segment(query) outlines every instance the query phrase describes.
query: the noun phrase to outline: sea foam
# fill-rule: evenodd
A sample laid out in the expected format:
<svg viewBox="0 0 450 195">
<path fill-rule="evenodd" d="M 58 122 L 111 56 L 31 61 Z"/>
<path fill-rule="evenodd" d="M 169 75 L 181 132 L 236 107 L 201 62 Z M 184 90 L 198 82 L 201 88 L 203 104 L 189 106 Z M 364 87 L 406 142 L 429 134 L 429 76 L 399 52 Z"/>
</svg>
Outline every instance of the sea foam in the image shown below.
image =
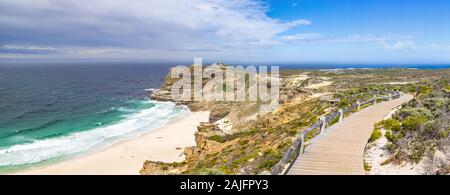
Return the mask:
<svg viewBox="0 0 450 195">
<path fill-rule="evenodd" d="M 117 123 L 107 126 L 103 126 L 93 129 L 81 132 L 73 133 L 66 136 L 52 138 L 41 140 L 36 140 L 30 143 L 12 146 L 8 148 L 0 150 L 0 167 L 7 166 L 23 165 L 37 163 L 52 159 L 59 158 L 79 154 L 98 148 L 108 146 L 118 141 L 145 133 L 160 127 L 166 124 L 172 119 L 176 117 L 187 113 L 187 110 L 176 106 L 175 103 L 150 101 L 155 106 L 130 115 Z"/>
</svg>

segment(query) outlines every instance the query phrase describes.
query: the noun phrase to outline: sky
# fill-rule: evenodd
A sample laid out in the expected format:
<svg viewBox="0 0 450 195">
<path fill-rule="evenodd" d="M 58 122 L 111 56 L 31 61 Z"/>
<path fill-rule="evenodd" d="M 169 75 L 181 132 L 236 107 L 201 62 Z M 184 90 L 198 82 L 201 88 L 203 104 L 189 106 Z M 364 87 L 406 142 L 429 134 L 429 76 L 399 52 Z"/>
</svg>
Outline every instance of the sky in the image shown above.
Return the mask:
<svg viewBox="0 0 450 195">
<path fill-rule="evenodd" d="M 32 0 L 0 0 L 0 60 L 47 59 L 59 59 L 63 60 L 90 59 L 166 61 L 190 61 L 195 57 L 203 57 L 206 61 L 229 62 L 290 63 L 418 64 L 450 64 L 450 1 L 444 0 Z"/>
</svg>

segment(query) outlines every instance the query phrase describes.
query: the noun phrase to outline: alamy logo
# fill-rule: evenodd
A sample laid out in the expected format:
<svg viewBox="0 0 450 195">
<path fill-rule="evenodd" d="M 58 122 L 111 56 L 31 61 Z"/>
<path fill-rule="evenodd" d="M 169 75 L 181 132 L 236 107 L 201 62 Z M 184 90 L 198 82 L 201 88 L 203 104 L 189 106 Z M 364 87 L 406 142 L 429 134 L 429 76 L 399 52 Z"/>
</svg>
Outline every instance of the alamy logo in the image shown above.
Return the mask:
<svg viewBox="0 0 450 195">
<path fill-rule="evenodd" d="M 204 68 L 202 62 L 202 58 L 194 58 L 194 65 L 190 67 L 184 66 L 179 66 L 172 68 L 170 78 L 176 81 L 172 86 L 171 93 L 173 101 L 185 102 L 194 101 L 198 102 L 205 101 L 236 102 L 254 102 L 260 104 L 262 112 L 271 112 L 278 108 L 279 104 L 279 95 L 280 87 L 279 66 L 271 66 L 270 69 L 266 66 L 227 66 L 220 64 L 214 64 Z"/>
</svg>

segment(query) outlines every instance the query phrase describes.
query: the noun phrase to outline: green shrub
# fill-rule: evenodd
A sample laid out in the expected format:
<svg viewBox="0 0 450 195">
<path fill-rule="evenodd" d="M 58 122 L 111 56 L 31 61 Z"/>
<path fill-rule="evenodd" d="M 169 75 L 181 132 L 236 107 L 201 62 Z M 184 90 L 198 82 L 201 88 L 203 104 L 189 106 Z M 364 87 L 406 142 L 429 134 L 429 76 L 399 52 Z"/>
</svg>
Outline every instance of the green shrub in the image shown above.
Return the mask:
<svg viewBox="0 0 450 195">
<path fill-rule="evenodd" d="M 426 148 L 423 144 L 417 143 L 412 146 L 412 148 L 411 152 L 408 156 L 409 159 L 416 163 L 419 163 L 422 159 L 425 154 L 426 150 Z"/>
<path fill-rule="evenodd" d="M 372 167 L 366 162 L 364 162 L 364 170 L 367 171 L 371 171 Z"/>
<path fill-rule="evenodd" d="M 344 99 L 342 99 L 339 103 L 339 107 L 342 108 L 346 108 L 351 106 L 352 104 L 350 100 L 346 98 Z"/>
<path fill-rule="evenodd" d="M 390 164 L 392 162 L 392 158 L 390 158 L 386 160 L 381 163 L 380 165 L 383 166 Z"/>
<path fill-rule="evenodd" d="M 450 92 L 450 85 L 447 85 L 445 88 L 446 93 L 447 92 Z"/>
<path fill-rule="evenodd" d="M 402 123 L 402 128 L 408 131 L 415 131 L 419 130 L 421 125 L 425 124 L 428 120 L 426 117 L 422 116 L 408 116 Z"/>
<path fill-rule="evenodd" d="M 439 132 L 441 133 L 439 133 L 441 138 L 445 138 L 449 137 L 450 132 L 450 128 L 449 130 L 443 130 Z"/>
<path fill-rule="evenodd" d="M 210 137 L 207 139 L 221 143 L 227 142 L 226 141 L 226 140 L 224 136 L 216 135 Z"/>
<path fill-rule="evenodd" d="M 400 121 L 404 120 L 407 118 L 411 116 L 414 117 L 423 117 L 427 119 L 429 119 L 433 118 L 433 114 L 428 109 L 421 107 L 417 107 L 419 108 L 405 108 L 400 110 L 395 114 L 394 118 L 395 118 Z"/>
<path fill-rule="evenodd" d="M 263 155 L 263 161 L 258 165 L 258 169 L 269 169 L 276 165 L 282 157 L 281 153 L 279 151 L 271 150 L 273 149 L 269 149 L 265 151 Z"/>
<path fill-rule="evenodd" d="M 380 137 L 381 139 L 382 133 L 377 127 L 372 133 L 370 138 L 369 142 L 373 142 L 379 139 Z"/>
<path fill-rule="evenodd" d="M 393 152 L 395 148 L 395 145 L 392 143 L 388 143 L 386 144 L 386 148 L 389 152 Z"/>
<path fill-rule="evenodd" d="M 220 166 L 222 167 L 214 168 L 203 168 L 197 171 L 198 174 L 201 175 L 233 175 L 234 173 L 234 172 L 230 170 L 225 166 Z"/>
<path fill-rule="evenodd" d="M 422 101 L 423 106 L 427 108 L 429 110 L 433 112 L 437 112 L 442 111 L 440 110 L 447 108 L 445 107 L 449 105 L 450 99 L 448 98 L 427 98 Z"/>
<path fill-rule="evenodd" d="M 339 117 L 340 119 L 339 114 L 338 116 L 333 119 L 333 120 L 329 122 L 328 126 L 331 126 L 339 122 Z"/>
<path fill-rule="evenodd" d="M 243 140 L 240 140 L 239 143 L 241 146 L 244 145 L 245 145 L 250 141 L 247 139 Z"/>
<path fill-rule="evenodd" d="M 423 86 L 419 87 L 419 90 L 417 91 L 419 98 L 425 97 L 432 93 L 433 91 L 433 89 L 429 86 Z"/>
<path fill-rule="evenodd" d="M 305 139 L 306 141 L 310 140 L 316 136 L 319 132 L 320 129 L 317 129 L 309 132 L 305 135 Z"/>
<path fill-rule="evenodd" d="M 381 124 L 383 125 L 384 129 L 393 131 L 395 132 L 401 130 L 401 123 L 395 119 L 394 119 L 390 118 L 392 119 L 387 119 L 382 121 Z"/>
<path fill-rule="evenodd" d="M 397 139 L 396 141 L 396 136 L 393 134 L 392 134 L 390 130 L 386 130 L 385 136 L 388 141 L 392 143 L 396 143 Z"/>
</svg>

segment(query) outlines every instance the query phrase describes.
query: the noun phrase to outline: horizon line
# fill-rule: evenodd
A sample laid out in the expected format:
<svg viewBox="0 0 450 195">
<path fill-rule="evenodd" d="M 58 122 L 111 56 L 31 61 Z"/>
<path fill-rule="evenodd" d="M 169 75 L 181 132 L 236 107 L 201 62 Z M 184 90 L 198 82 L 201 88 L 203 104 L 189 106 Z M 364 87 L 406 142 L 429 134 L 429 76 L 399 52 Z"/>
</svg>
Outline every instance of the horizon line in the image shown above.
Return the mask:
<svg viewBox="0 0 450 195">
<path fill-rule="evenodd" d="M 321 66 L 326 65 L 347 65 L 345 66 L 354 65 L 359 66 L 363 65 L 374 66 L 450 66 L 450 62 L 353 62 L 349 61 L 347 62 L 313 61 L 309 62 L 305 61 L 269 61 L 261 62 L 263 61 L 258 61 L 220 60 L 204 60 L 204 64 L 212 64 L 216 63 L 233 64 L 252 65 L 256 64 L 267 65 L 311 65 L 317 65 Z M 193 61 L 187 60 L 171 60 L 149 59 L 99 59 L 101 58 L 91 59 L 87 58 L 87 59 L 75 58 L 67 59 L 45 58 L 47 59 L 39 58 L 14 59 L 8 58 L 0 58 L 0 66 L 3 63 L 148 63 L 155 64 L 159 63 L 176 65 L 177 64 L 186 64 L 193 63 Z"/>
</svg>

